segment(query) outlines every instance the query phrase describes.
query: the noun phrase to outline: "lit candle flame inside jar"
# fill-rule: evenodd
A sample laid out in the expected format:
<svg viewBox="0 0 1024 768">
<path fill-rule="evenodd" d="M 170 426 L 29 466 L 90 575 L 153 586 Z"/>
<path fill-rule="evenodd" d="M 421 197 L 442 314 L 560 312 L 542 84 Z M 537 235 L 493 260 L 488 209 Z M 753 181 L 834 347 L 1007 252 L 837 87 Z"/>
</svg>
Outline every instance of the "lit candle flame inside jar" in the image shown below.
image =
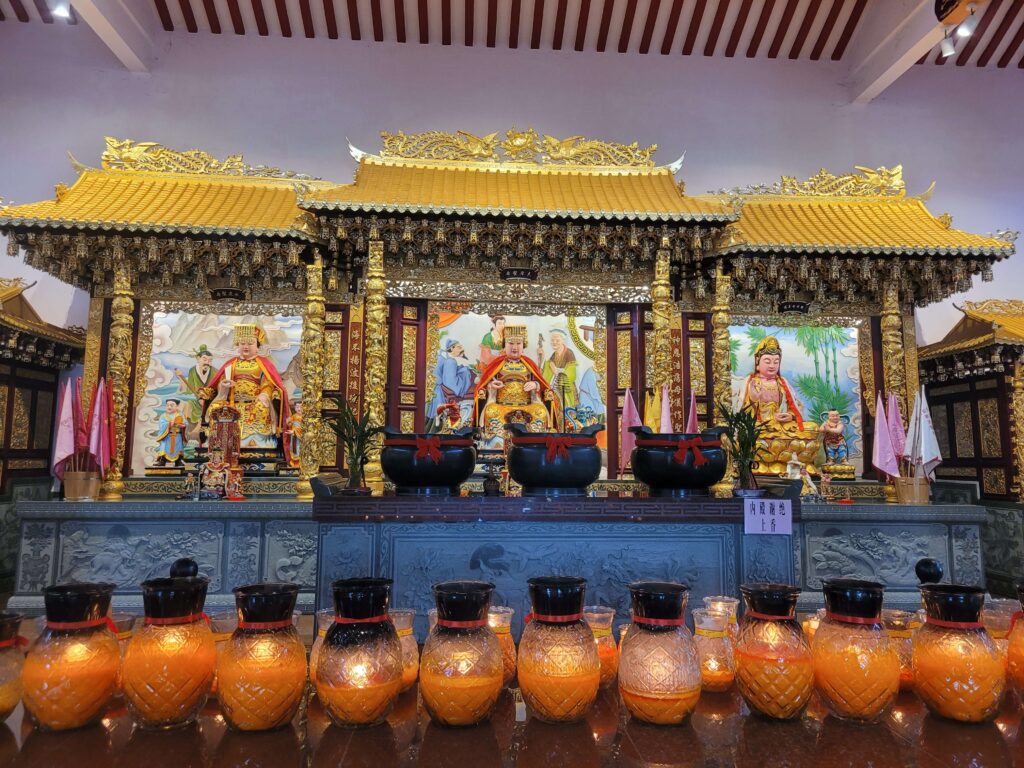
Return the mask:
<svg viewBox="0 0 1024 768">
<path fill-rule="evenodd" d="M 502 650 L 503 664 L 503 685 L 507 686 L 516 678 L 517 662 L 517 649 L 511 630 L 511 623 L 515 612 L 513 608 L 505 606 L 492 606 L 488 610 L 488 624 L 497 637 Z"/>
<path fill-rule="evenodd" d="M 701 676 L 703 690 L 717 692 L 728 690 L 732 686 L 735 676 L 735 659 L 732 641 L 729 635 L 728 627 L 730 622 L 728 614 L 722 611 L 707 609 L 696 609 L 692 611 L 695 630 L 694 640 L 701 663 Z"/>
<path fill-rule="evenodd" d="M 397 632 L 402 650 L 403 662 L 402 691 L 408 690 L 414 685 L 418 677 L 419 663 L 419 649 L 416 638 L 413 632 L 413 624 L 415 616 L 415 611 L 410 609 L 392 609 L 389 614 Z"/>
<path fill-rule="evenodd" d="M 605 606 L 585 606 L 584 611 L 584 617 L 594 635 L 601 667 L 600 685 L 603 687 L 609 685 L 615 681 L 619 663 L 619 650 L 614 637 L 612 624 L 616 615 L 615 609 Z"/>
</svg>

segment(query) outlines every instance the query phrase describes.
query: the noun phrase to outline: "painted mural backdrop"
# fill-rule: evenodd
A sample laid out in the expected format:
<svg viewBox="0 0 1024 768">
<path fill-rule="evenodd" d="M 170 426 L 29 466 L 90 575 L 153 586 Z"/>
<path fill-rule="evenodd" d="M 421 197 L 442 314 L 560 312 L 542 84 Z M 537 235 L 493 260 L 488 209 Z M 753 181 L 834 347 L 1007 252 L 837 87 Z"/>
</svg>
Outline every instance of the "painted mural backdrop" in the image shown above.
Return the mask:
<svg viewBox="0 0 1024 768">
<path fill-rule="evenodd" d="M 135 412 L 132 451 L 132 471 L 138 474 L 153 463 L 157 450 L 156 438 L 158 424 L 168 398 L 180 399 L 182 412 L 193 436 L 198 417 L 198 406 L 191 390 L 204 378 L 203 371 L 207 363 L 212 371 L 205 375 L 209 378 L 225 363 L 237 354 L 232 339 L 235 324 L 256 324 L 265 330 L 267 342 L 260 350 L 260 355 L 270 357 L 280 373 L 290 400 L 300 398 L 302 382 L 299 355 L 302 327 L 302 316 L 238 315 L 154 311 L 152 322 L 153 342 L 151 355 L 145 377 L 145 391 Z M 190 456 L 196 442 L 192 438 L 186 449 L 186 459 Z"/>
<path fill-rule="evenodd" d="M 780 373 L 792 392 L 801 415 L 805 421 L 822 422 L 822 413 L 834 408 L 850 419 L 845 432 L 849 448 L 849 462 L 855 466 L 859 475 L 863 470 L 861 391 L 857 329 L 833 326 L 770 327 L 754 325 L 738 325 L 729 327 L 731 348 L 732 390 L 737 402 L 741 398 L 748 376 L 755 371 L 754 351 L 767 336 L 775 336 L 782 350 Z"/>
<path fill-rule="evenodd" d="M 524 351 L 539 367 L 566 407 L 566 418 L 583 425 L 605 422 L 605 406 L 594 366 L 595 317 L 496 315 L 448 312 L 438 314 L 439 349 L 435 360 L 427 360 L 433 373 L 434 388 L 427 395 L 427 423 L 431 424 L 439 407 L 453 398 L 459 403 L 463 423 L 472 421 L 473 391 L 481 373 L 496 356 L 503 354 L 503 331 L 506 326 L 526 325 L 528 342 Z"/>
</svg>

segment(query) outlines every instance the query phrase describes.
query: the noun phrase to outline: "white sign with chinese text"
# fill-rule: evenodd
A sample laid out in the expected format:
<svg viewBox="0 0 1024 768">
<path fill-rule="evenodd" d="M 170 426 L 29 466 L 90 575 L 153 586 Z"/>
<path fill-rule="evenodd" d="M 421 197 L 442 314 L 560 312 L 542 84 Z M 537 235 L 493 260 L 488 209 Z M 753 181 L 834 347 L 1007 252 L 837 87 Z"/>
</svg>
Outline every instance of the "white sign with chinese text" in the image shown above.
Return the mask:
<svg viewBox="0 0 1024 768">
<path fill-rule="evenodd" d="M 759 498 L 759 499 L 744 499 L 745 534 L 759 535 L 763 534 L 792 535 L 792 505 L 791 500 Z"/>
</svg>

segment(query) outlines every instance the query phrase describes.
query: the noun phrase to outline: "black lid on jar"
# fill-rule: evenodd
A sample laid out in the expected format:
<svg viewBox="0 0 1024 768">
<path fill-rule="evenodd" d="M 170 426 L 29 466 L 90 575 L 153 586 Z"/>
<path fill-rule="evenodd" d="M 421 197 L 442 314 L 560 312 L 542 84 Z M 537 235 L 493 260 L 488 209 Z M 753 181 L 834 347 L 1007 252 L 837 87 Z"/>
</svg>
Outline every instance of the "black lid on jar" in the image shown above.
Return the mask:
<svg viewBox="0 0 1024 768">
<path fill-rule="evenodd" d="M 880 621 L 885 586 L 880 583 L 854 579 L 829 579 L 823 581 L 823 593 L 828 613 Z"/>
<path fill-rule="evenodd" d="M 209 581 L 206 577 L 165 577 L 148 580 L 142 583 L 144 613 L 147 618 L 179 618 L 197 615 L 203 612 Z"/>
<path fill-rule="evenodd" d="M 451 581 L 434 584 L 432 588 L 438 613 L 438 619 L 457 622 L 486 620 L 492 593 L 495 587 L 493 583 L 478 581 Z"/>
<path fill-rule="evenodd" d="M 939 584 L 927 584 L 920 587 L 928 618 L 954 622 L 974 623 L 979 621 L 984 603 L 984 591 L 981 587 L 961 585 Z"/>
<path fill-rule="evenodd" d="M 336 615 L 346 618 L 357 619 L 367 619 L 381 616 L 387 613 L 393 580 L 384 578 L 365 577 L 336 580 L 331 585 Z"/>
<path fill-rule="evenodd" d="M 689 586 L 683 584 L 671 582 L 655 582 L 633 582 L 628 585 L 634 615 L 645 619 L 674 620 L 684 617 L 688 596 Z"/>
<path fill-rule="evenodd" d="M 541 616 L 567 617 L 582 614 L 585 598 L 586 580 L 580 577 L 558 576 L 545 576 L 528 579 L 528 586 L 533 614 L 535 619 Z"/>
<path fill-rule="evenodd" d="M 186 557 L 175 560 L 170 567 L 169 573 L 170 577 L 196 577 L 200 574 L 198 564 L 193 558 Z"/>
<path fill-rule="evenodd" d="M 17 637 L 21 622 L 24 617 L 20 614 L 5 612 L 0 612 L 0 643 L 9 641 Z"/>
<path fill-rule="evenodd" d="M 106 616 L 109 610 L 112 593 L 116 585 L 108 583 L 74 583 L 46 587 L 43 591 L 45 609 L 47 620 L 53 622 L 79 622 L 95 620 Z"/>
<path fill-rule="evenodd" d="M 300 586 L 292 583 L 273 583 L 267 582 L 241 586 L 233 589 L 237 609 L 240 621 L 255 622 L 277 622 L 291 620 Z"/>
<path fill-rule="evenodd" d="M 771 583 L 752 583 L 741 585 L 741 592 L 747 610 L 775 617 L 794 617 L 797 599 L 801 591 L 799 587 L 791 585 Z"/>
</svg>

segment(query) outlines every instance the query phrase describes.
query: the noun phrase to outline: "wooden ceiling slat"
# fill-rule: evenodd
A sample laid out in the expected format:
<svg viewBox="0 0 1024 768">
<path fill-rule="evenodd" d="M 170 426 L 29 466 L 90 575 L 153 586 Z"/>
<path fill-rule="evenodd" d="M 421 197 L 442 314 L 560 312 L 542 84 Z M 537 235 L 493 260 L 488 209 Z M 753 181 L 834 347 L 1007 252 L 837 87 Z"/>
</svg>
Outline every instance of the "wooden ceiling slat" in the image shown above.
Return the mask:
<svg viewBox="0 0 1024 768">
<path fill-rule="evenodd" d="M 725 52 L 725 57 L 734 57 L 746 25 L 753 0 L 743 0 L 732 30 Z"/>
<path fill-rule="evenodd" d="M 540 47 L 543 23 L 545 0 L 535 0 L 533 14 L 531 38 L 530 45 L 531 49 L 539 49 Z"/>
<path fill-rule="evenodd" d="M 719 0 L 719 2 L 704 49 L 704 56 L 713 56 L 730 4 L 730 0 Z"/>
<path fill-rule="evenodd" d="M 381 0 L 371 0 L 371 16 L 374 36 L 374 40 L 382 43 L 384 39 Z"/>
<path fill-rule="evenodd" d="M 606 50 L 607 40 L 609 34 L 612 14 L 614 8 L 615 0 L 604 0 L 596 50 L 603 53 Z"/>
<path fill-rule="evenodd" d="M 358 14 L 358 5 L 357 0 L 347 0 L 347 13 L 349 21 L 351 38 L 354 42 L 361 40 L 361 32 Z"/>
<path fill-rule="evenodd" d="M 832 53 L 831 58 L 834 62 L 841 59 L 852 36 L 859 22 L 868 0 L 856 0 L 856 3 L 848 19 L 835 48 Z"/>
<path fill-rule="evenodd" d="M 23 6 L 21 0 L 9 0 L 12 10 L 19 21 L 25 23 L 30 21 L 30 17 L 29 15 Z"/>
<path fill-rule="evenodd" d="M 799 2 L 799 0 L 787 0 L 787 4 L 783 12 L 783 14 L 768 53 L 768 58 L 772 59 L 777 58 L 788 31 Z"/>
<path fill-rule="evenodd" d="M 648 10 L 643 33 L 640 43 L 639 52 L 646 55 L 649 52 L 657 20 L 660 10 L 660 4 L 661 0 L 651 0 Z"/>
<path fill-rule="evenodd" d="M 394 5 L 396 28 L 396 41 L 404 44 L 407 40 L 406 25 L 404 5 L 404 0 L 394 0 Z"/>
<path fill-rule="evenodd" d="M 452 25 L 451 0 L 441 0 L 442 41 L 442 45 L 452 45 Z"/>
<path fill-rule="evenodd" d="M 812 50 L 810 58 L 814 61 L 820 60 L 829 39 L 835 27 L 840 12 L 844 4 L 841 0 L 832 0 L 832 5 L 816 42 Z"/>
<path fill-rule="evenodd" d="M 661 55 L 670 55 L 674 39 L 676 30 L 678 26 L 683 6 L 683 0 L 673 0 L 673 5 L 670 11 L 667 25 L 661 48 Z"/>
<path fill-rule="evenodd" d="M 286 0 L 275 0 L 275 4 L 278 21 L 282 36 L 289 39 L 292 35 L 291 25 Z"/>
<path fill-rule="evenodd" d="M 257 31 L 260 36 L 269 36 L 269 28 L 262 2 L 262 0 L 252 0 L 252 6 L 257 26 Z"/>
<path fill-rule="evenodd" d="M 496 47 L 497 15 L 498 5 L 497 0 L 488 0 L 487 36 L 487 47 L 493 48 Z"/>
<path fill-rule="evenodd" d="M 752 37 L 748 45 L 746 54 L 747 58 L 754 58 L 757 54 L 762 40 L 772 13 L 774 9 L 776 0 L 765 0 Z"/>
<path fill-rule="evenodd" d="M 578 22 L 574 47 L 575 51 L 584 51 L 591 0 L 581 0 Z"/>
<path fill-rule="evenodd" d="M 310 4 L 310 0 L 299 0 L 300 12 L 305 38 L 315 38 L 315 27 Z"/>
<path fill-rule="evenodd" d="M 46 0 L 34 0 L 34 4 L 42 22 L 48 24 L 53 24 L 53 17 L 47 4 Z"/>
<path fill-rule="evenodd" d="M 167 6 L 165 0 L 155 0 L 156 9 L 164 30 L 169 32 L 173 31 L 173 23 Z M 12 7 L 17 14 L 17 6 L 13 5 L 17 0 L 11 0 Z"/>
<path fill-rule="evenodd" d="M 210 30 L 213 34 L 222 34 L 222 29 L 214 0 L 203 0 L 204 10 Z"/>
<path fill-rule="evenodd" d="M 3 12 L 2 8 L 0 8 L 0 21 L 2 21 L 6 20 L 6 18 Z"/>
<path fill-rule="evenodd" d="M 682 55 L 691 55 L 693 50 L 706 7 L 706 0 L 696 0 L 696 6 L 695 6 L 683 48 Z"/>
<path fill-rule="evenodd" d="M 179 4 L 183 19 L 184 19 L 187 31 L 191 33 L 198 33 L 198 25 L 191 4 L 191 0 L 179 0 Z"/>
<path fill-rule="evenodd" d="M 792 60 L 798 59 L 804 45 L 821 6 L 821 0 L 811 0 L 803 19 L 789 54 L 788 58 Z"/>
<path fill-rule="evenodd" d="M 239 5 L 239 0 L 227 0 L 228 8 L 232 23 L 233 30 L 236 35 L 244 35 L 245 31 L 244 20 Z M 330 2 L 330 0 L 325 1 Z"/>
<path fill-rule="evenodd" d="M 522 0 L 512 0 L 510 15 L 509 36 L 508 47 L 515 50 L 518 46 L 520 21 L 521 15 L 521 4 Z"/>
<path fill-rule="evenodd" d="M 323 0 L 325 21 L 327 28 L 329 39 L 339 39 L 339 31 L 334 4 L 334 0 Z"/>
<path fill-rule="evenodd" d="M 464 44 L 470 47 L 473 45 L 474 31 L 474 17 L 475 5 L 474 0 L 465 0 L 464 25 Z"/>
<path fill-rule="evenodd" d="M 637 0 L 628 0 L 624 16 L 622 22 L 617 49 L 619 53 L 627 53 L 637 7 Z"/>
<path fill-rule="evenodd" d="M 985 67 L 997 51 L 1005 36 L 1011 27 L 1014 21 L 1018 19 L 1022 8 L 1024 5 L 1024 0 L 1014 0 L 1013 4 L 1004 16 L 999 26 L 994 33 L 985 49 L 979 58 L 977 64 L 980 67 Z"/>
<path fill-rule="evenodd" d="M 956 60 L 956 66 L 963 66 L 967 64 L 975 50 L 985 36 L 988 29 L 998 12 L 1003 0 L 992 0 L 985 12 L 976 29 L 968 40 L 967 44 L 959 54 Z"/>
<path fill-rule="evenodd" d="M 553 50 L 562 50 L 567 13 L 568 0 L 559 0 L 556 15 L 552 46 Z"/>
<path fill-rule="evenodd" d="M 1010 63 L 1013 58 L 1024 41 L 1024 23 L 1018 29 L 1010 43 L 997 63 L 997 68 L 1006 68 Z"/>
<path fill-rule="evenodd" d="M 417 9 L 419 37 L 420 44 L 429 44 L 429 13 L 428 0 L 418 0 Z M 353 4 L 356 0 L 350 0 Z"/>
</svg>

